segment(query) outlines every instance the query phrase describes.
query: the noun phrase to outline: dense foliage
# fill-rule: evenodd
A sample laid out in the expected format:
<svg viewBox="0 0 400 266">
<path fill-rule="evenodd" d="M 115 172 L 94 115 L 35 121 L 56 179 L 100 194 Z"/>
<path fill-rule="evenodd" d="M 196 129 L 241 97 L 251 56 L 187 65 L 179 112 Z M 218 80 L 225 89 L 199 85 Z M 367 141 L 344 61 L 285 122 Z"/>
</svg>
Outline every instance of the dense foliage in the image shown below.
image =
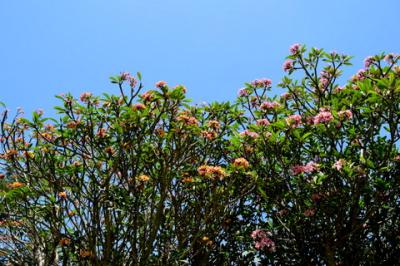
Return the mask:
<svg viewBox="0 0 400 266">
<path fill-rule="evenodd" d="M 383 54 L 366 58 L 365 69 L 358 71 L 343 87 L 336 84 L 344 66 L 350 64 L 348 56 L 313 48 L 307 53 L 305 46 L 294 44 L 283 67 L 288 74 L 278 86 L 286 91 L 279 97 L 270 92 L 273 83 L 268 79 L 259 79 L 245 85 L 235 103 L 189 104 L 183 86 L 170 87 L 162 80 L 152 89 L 144 92 L 140 74 L 135 77 L 126 72 L 111 78 L 119 89 L 119 94 L 97 97 L 87 92 L 76 99 L 70 94 L 57 96 L 62 101 L 57 119 L 45 117 L 39 109 L 30 120 L 19 114 L 12 120 L 5 110 L 1 122 L 0 145 L 0 262 L 21 265 L 208 265 L 245 265 L 260 263 L 264 265 L 395 265 L 400 255 L 400 77 L 399 55 Z"/>
</svg>

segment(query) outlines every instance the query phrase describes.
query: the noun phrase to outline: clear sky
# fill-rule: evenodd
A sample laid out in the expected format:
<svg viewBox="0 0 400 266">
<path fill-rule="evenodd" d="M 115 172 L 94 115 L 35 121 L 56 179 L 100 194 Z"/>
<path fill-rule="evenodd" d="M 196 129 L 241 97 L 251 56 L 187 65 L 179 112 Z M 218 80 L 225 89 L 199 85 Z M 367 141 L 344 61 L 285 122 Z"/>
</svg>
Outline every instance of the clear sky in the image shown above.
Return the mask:
<svg viewBox="0 0 400 266">
<path fill-rule="evenodd" d="M 170 85 L 183 84 L 187 86 L 189 96 L 196 102 L 233 99 L 244 82 L 263 77 L 271 78 L 276 85 L 283 75 L 281 67 L 290 45 L 297 42 L 329 51 L 333 50 L 356 56 L 353 60 L 354 66 L 347 71 L 348 76 L 362 66 L 362 58 L 382 51 L 400 53 L 399 0 L 333 0 L 329 1 L 313 0 L 101 0 L 19 0 L 0 0 L 0 98 L 11 110 L 22 105 L 27 113 L 42 107 L 47 114 L 52 114 L 51 107 L 57 103 L 53 95 L 69 91 L 78 96 L 82 91 L 90 91 L 96 94 L 117 91 L 109 82 L 108 77 L 123 71 L 142 72 L 146 87 L 150 89 L 157 80 L 166 80 Z"/>
</svg>

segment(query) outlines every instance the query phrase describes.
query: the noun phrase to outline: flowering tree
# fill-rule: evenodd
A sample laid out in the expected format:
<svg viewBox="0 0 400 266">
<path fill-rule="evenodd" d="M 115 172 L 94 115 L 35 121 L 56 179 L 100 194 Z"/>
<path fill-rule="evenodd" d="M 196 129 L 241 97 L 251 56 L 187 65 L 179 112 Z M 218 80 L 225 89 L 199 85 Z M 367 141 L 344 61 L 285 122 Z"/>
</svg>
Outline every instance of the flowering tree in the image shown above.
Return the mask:
<svg viewBox="0 0 400 266">
<path fill-rule="evenodd" d="M 126 73 L 110 78 L 119 89 L 119 95 L 94 96 L 90 93 L 83 93 L 78 100 L 69 94 L 60 96 L 59 118 L 45 118 L 42 112 L 36 111 L 30 120 L 18 115 L 10 121 L 6 110 L 1 123 L 0 192 L 0 257 L 4 263 L 43 265 L 64 264 L 101 265 L 115 263 L 125 265 L 246 265 L 254 262 L 289 265 L 395 263 L 400 254 L 400 221 L 399 176 L 400 67 L 396 64 L 400 57 L 390 54 L 367 57 L 364 68 L 343 86 L 336 85 L 342 67 L 349 64 L 350 57 L 313 48 L 307 55 L 305 46 L 295 44 L 282 68 L 289 73 L 278 86 L 287 91 L 280 96 L 269 95 L 272 82 L 268 79 L 255 80 L 239 91 L 237 102 L 213 103 L 201 106 L 188 104 L 183 86 L 170 87 L 163 81 L 158 82 L 154 89 L 143 92 L 140 73 L 136 77 Z"/>
</svg>

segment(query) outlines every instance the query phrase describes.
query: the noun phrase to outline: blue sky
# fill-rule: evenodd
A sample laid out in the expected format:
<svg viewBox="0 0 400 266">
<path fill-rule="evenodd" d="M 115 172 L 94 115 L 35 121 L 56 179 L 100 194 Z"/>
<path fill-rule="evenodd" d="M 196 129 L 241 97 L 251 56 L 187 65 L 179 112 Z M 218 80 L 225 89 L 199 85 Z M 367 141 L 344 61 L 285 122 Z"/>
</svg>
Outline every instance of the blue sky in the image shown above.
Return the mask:
<svg viewBox="0 0 400 266">
<path fill-rule="evenodd" d="M 0 0 L 0 99 L 11 109 L 21 106 L 28 112 L 42 107 L 48 115 L 54 113 L 51 109 L 57 102 L 53 95 L 69 91 L 78 96 L 82 91 L 90 91 L 96 94 L 118 92 L 109 82 L 108 77 L 123 71 L 142 72 L 146 87 L 150 89 L 157 80 L 166 80 L 170 85 L 183 84 L 187 86 L 189 95 L 196 103 L 215 100 L 233 100 L 244 82 L 263 77 L 271 78 L 276 85 L 284 73 L 281 67 L 290 45 L 297 42 L 329 51 L 334 50 L 355 56 L 353 60 L 354 66 L 344 73 L 348 75 L 362 67 L 363 57 L 383 51 L 400 53 L 400 30 L 396 11 L 400 10 L 400 0 L 338 0 L 332 1 L 310 0 L 153 0 L 73 0 L 65 1 L 43 0 L 36 1 L 26 0 L 18 1 Z"/>
</svg>

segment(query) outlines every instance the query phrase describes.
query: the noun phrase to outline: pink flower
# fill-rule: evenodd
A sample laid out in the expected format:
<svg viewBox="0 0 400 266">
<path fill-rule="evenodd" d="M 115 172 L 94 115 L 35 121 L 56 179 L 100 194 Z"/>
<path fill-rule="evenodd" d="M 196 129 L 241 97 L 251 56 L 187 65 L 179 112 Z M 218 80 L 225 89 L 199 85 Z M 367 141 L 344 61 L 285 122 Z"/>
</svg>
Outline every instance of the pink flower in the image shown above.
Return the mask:
<svg viewBox="0 0 400 266">
<path fill-rule="evenodd" d="M 153 91 L 147 91 L 143 93 L 140 97 L 145 101 L 151 101 L 153 98 Z"/>
<path fill-rule="evenodd" d="M 332 119 L 333 121 L 333 116 L 331 112 L 326 110 L 321 110 L 313 119 L 313 123 L 315 124 L 326 123 L 331 121 Z"/>
<path fill-rule="evenodd" d="M 279 108 L 281 106 L 278 102 L 274 101 L 275 102 L 263 102 L 260 107 L 263 110 L 269 110 Z"/>
<path fill-rule="evenodd" d="M 283 99 L 287 100 L 292 98 L 292 95 L 290 93 L 286 92 L 285 92 L 283 93 L 282 93 L 280 97 Z"/>
<path fill-rule="evenodd" d="M 300 44 L 296 43 L 292 45 L 289 49 L 289 50 L 292 55 L 296 55 L 298 53 L 301 46 Z"/>
<path fill-rule="evenodd" d="M 293 114 L 295 115 L 291 115 L 286 118 L 286 123 L 293 128 L 297 127 L 301 125 L 301 121 L 302 117 L 300 115 L 296 114 Z"/>
<path fill-rule="evenodd" d="M 341 87 L 339 86 L 335 88 L 334 92 L 337 93 L 338 93 L 342 91 L 346 88 L 345 86 Z"/>
<path fill-rule="evenodd" d="M 341 170 L 346 162 L 344 159 L 340 159 L 338 160 L 333 164 L 332 168 L 337 170 L 340 171 L 341 171 Z"/>
<path fill-rule="evenodd" d="M 365 68 L 367 68 L 373 64 L 375 60 L 373 56 L 369 56 L 364 59 L 364 64 Z"/>
<path fill-rule="evenodd" d="M 339 111 L 338 114 L 339 118 L 342 119 L 351 119 L 353 115 L 351 111 L 352 110 L 342 110 L 344 111 Z"/>
<path fill-rule="evenodd" d="M 304 173 L 311 173 L 319 169 L 319 164 L 316 163 L 312 161 L 304 165 L 296 165 L 291 168 L 293 176 L 294 175 L 296 175 Z"/>
<path fill-rule="evenodd" d="M 259 135 L 258 133 L 247 130 L 246 130 L 242 132 L 241 131 L 240 136 L 245 137 L 247 136 L 254 139 L 258 137 Z"/>
<path fill-rule="evenodd" d="M 158 88 L 162 88 L 168 85 L 167 84 L 165 81 L 159 81 L 157 82 L 156 82 L 155 86 Z"/>
<path fill-rule="evenodd" d="M 397 57 L 395 54 L 391 53 L 387 54 L 384 58 L 384 60 L 389 64 L 393 64 L 395 60 L 399 59 L 398 58 L 398 54 Z"/>
<path fill-rule="evenodd" d="M 90 98 L 92 95 L 93 94 L 89 92 L 85 92 L 80 95 L 80 100 L 83 102 L 87 102 Z"/>
<path fill-rule="evenodd" d="M 132 110 L 142 110 L 146 109 L 146 106 L 144 104 L 140 103 L 135 103 L 137 104 L 134 104 L 132 108 L 134 109 Z"/>
<path fill-rule="evenodd" d="M 131 89 L 132 88 L 133 88 L 137 85 L 137 81 L 135 77 L 130 77 L 129 80 Z"/>
<path fill-rule="evenodd" d="M 249 95 L 249 93 L 247 89 L 245 88 L 241 88 L 243 89 L 240 89 L 238 93 L 239 97 L 245 97 Z"/>
<path fill-rule="evenodd" d="M 307 217 L 310 217 L 315 215 L 316 210 L 314 208 L 310 208 L 310 209 L 305 210 L 303 214 Z"/>
<path fill-rule="evenodd" d="M 267 126 L 271 123 L 266 119 L 259 119 L 256 121 L 256 125 L 261 126 Z"/>
<path fill-rule="evenodd" d="M 293 61 L 291 60 L 286 60 L 283 64 L 283 70 L 286 72 L 291 70 L 292 68 L 293 70 Z"/>
<path fill-rule="evenodd" d="M 272 83 L 271 79 L 267 79 L 263 78 L 264 79 L 257 79 L 251 82 L 251 85 L 255 87 L 255 88 L 270 87 Z"/>
<path fill-rule="evenodd" d="M 358 81 L 362 80 L 366 78 L 367 74 L 365 69 L 360 69 L 356 74 L 352 76 L 352 81 Z"/>
<path fill-rule="evenodd" d="M 265 250 L 269 252 L 274 252 L 276 251 L 276 247 L 274 241 L 273 241 L 268 237 L 272 235 L 271 233 L 260 229 L 255 229 L 251 234 L 252 239 L 253 237 L 255 248 L 259 250 Z"/>
<path fill-rule="evenodd" d="M 129 72 L 121 72 L 120 79 L 124 81 L 130 79 L 131 76 Z"/>
<path fill-rule="evenodd" d="M 316 163 L 312 161 L 311 161 L 305 165 L 304 168 L 304 173 L 311 173 L 319 169 L 319 164 Z"/>
</svg>

